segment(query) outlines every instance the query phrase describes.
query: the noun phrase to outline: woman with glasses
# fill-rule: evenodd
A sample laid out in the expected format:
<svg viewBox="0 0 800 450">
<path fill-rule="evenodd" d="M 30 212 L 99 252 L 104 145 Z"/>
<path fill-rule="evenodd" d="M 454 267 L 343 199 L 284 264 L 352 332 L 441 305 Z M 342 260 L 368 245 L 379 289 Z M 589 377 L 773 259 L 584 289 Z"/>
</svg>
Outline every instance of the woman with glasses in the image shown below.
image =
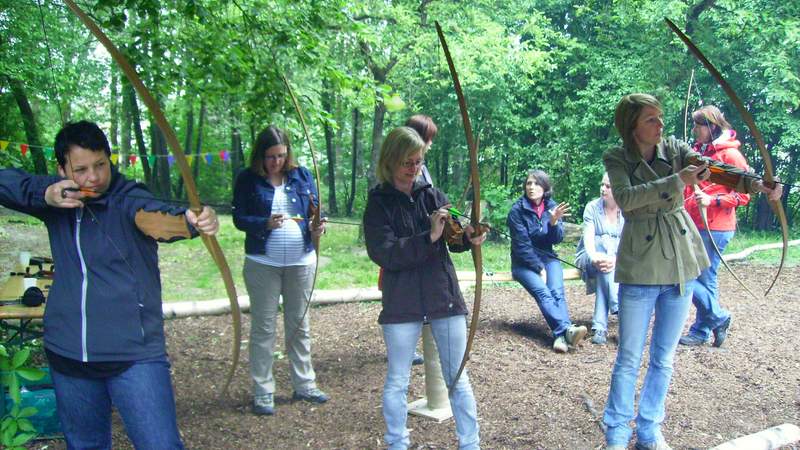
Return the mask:
<svg viewBox="0 0 800 450">
<path fill-rule="evenodd" d="M 570 319 L 564 290 L 563 269 L 559 260 L 554 252 L 553 246 L 561 242 L 564 236 L 563 217 L 568 217 L 570 208 L 567 203 L 556 203 L 552 198 L 552 189 L 549 177 L 543 170 L 530 170 L 524 186 L 524 193 L 512 206 L 507 217 L 507 223 L 511 236 L 512 277 L 521 284 L 535 300 L 554 337 L 553 350 L 558 353 L 567 353 L 570 347 L 576 347 L 587 333 L 587 327 L 574 325 Z"/>
<path fill-rule="evenodd" d="M 390 449 L 407 449 L 410 445 L 409 431 L 406 427 L 408 386 L 413 355 L 424 322 L 429 322 L 437 346 L 444 379 L 450 390 L 449 400 L 456 422 L 456 432 L 461 449 L 479 449 L 479 431 L 475 401 L 466 371 L 459 378 L 454 387 L 453 382 L 466 348 L 466 306 L 460 290 L 449 251 L 465 251 L 483 242 L 486 234 L 472 237 L 474 229 L 468 225 L 460 239 L 445 240 L 444 231 L 450 203 L 442 192 L 417 178 L 424 159 L 426 144 L 417 132 L 407 126 L 390 131 L 383 143 L 376 172 L 380 183 L 370 191 L 363 219 L 366 246 L 370 258 L 383 269 L 382 308 L 378 321 L 382 327 L 388 358 L 387 375 L 383 392 L 383 413 L 386 424 L 385 442 Z"/>
<path fill-rule="evenodd" d="M 686 145 L 673 137 L 663 138 L 663 115 L 660 102 L 649 94 L 631 94 L 623 97 L 616 107 L 615 126 L 622 138 L 622 146 L 607 151 L 603 157 L 616 200 L 625 219 L 616 261 L 616 281 L 620 283 L 619 298 L 619 345 L 603 420 L 606 427 L 607 449 L 619 450 L 626 449 L 633 432 L 629 424 L 635 417 L 638 450 L 666 450 L 670 449 L 660 429 L 665 416 L 665 401 L 672 375 L 674 354 L 688 313 L 692 282 L 709 264 L 701 237 L 683 205 L 683 189 L 707 180 L 710 175 L 707 165 L 691 165 L 690 158 L 699 156 Z M 648 366 L 640 394 L 638 415 L 635 415 L 635 394 L 642 356 L 653 316 L 653 323 Z M 737 190 L 743 192 L 765 192 L 772 198 L 779 198 L 783 188 L 771 189 L 764 187 L 761 181 L 742 176 Z"/>
<path fill-rule="evenodd" d="M 679 340 L 680 344 L 690 346 L 704 345 L 713 334 L 714 338 L 713 347 L 720 347 L 726 339 L 731 320 L 731 313 L 720 305 L 717 278 L 718 269 L 721 262 L 720 255 L 733 237 L 737 226 L 736 208 L 746 206 L 750 200 L 750 194 L 737 192 L 725 186 L 703 181 L 697 185 L 698 189 L 688 185 L 684 191 L 685 207 L 698 229 L 711 264 L 708 268 L 704 269 L 692 285 L 693 292 L 692 301 L 697 310 L 695 320 L 688 333 Z M 747 171 L 749 167 L 739 148 L 741 144 L 736 138 L 735 132 L 717 107 L 708 105 L 693 112 L 695 142 L 693 149 L 702 155 Z M 705 207 L 709 229 L 706 229 L 699 207 Z M 714 242 L 719 250 L 719 255 L 714 249 Z"/>
<path fill-rule="evenodd" d="M 302 400 L 314 403 L 324 403 L 330 398 L 317 387 L 311 360 L 311 345 L 309 319 L 307 312 L 316 265 L 312 235 L 317 238 L 324 232 L 324 224 L 312 225 L 310 207 L 319 207 L 319 197 L 314 180 L 309 170 L 295 164 L 288 135 L 276 126 L 271 125 L 258 134 L 251 156 L 249 167 L 237 177 L 234 189 L 233 218 L 235 226 L 246 233 L 243 275 L 250 300 L 251 325 L 249 350 L 251 374 L 253 381 L 253 413 L 257 415 L 274 415 L 275 380 L 272 372 L 279 298 L 283 296 L 285 347 L 289 357 L 294 400 Z"/>
<path fill-rule="evenodd" d="M 624 220 L 620 210 L 613 196 L 608 174 L 604 172 L 600 188 L 600 197 L 588 203 L 584 209 L 583 220 L 583 234 L 576 253 L 576 264 L 581 270 L 581 275 L 586 286 L 587 294 L 595 294 L 595 303 L 592 324 L 593 337 L 590 342 L 600 345 L 607 344 L 608 314 L 618 314 L 618 285 L 614 280 L 617 249 Z"/>
</svg>

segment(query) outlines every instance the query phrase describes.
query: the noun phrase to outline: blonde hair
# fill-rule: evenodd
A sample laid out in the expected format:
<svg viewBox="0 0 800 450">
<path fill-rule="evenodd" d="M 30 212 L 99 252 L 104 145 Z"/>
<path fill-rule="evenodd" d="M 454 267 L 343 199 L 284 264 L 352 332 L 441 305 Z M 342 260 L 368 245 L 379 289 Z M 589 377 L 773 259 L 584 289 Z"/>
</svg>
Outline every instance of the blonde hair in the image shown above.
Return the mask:
<svg viewBox="0 0 800 450">
<path fill-rule="evenodd" d="M 415 130 L 406 126 L 393 129 L 386 137 L 382 145 L 376 171 L 376 176 L 381 183 L 387 182 L 392 183 L 394 172 L 400 165 L 404 161 L 414 154 L 423 151 L 426 144 Z"/>
<path fill-rule="evenodd" d="M 643 109 L 648 106 L 653 107 L 661 111 L 662 109 L 660 102 L 652 95 L 640 93 L 634 93 L 622 97 L 615 110 L 615 127 L 622 138 L 623 142 L 626 147 L 635 147 L 635 142 L 633 134 L 637 121 L 641 114 Z"/>
</svg>

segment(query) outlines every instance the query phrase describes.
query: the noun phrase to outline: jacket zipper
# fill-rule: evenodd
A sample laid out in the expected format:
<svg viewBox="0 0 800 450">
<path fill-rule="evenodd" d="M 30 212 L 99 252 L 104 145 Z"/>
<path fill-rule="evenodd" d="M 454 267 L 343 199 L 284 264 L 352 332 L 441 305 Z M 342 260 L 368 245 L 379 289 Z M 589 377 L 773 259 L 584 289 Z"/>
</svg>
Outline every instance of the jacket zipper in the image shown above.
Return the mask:
<svg viewBox="0 0 800 450">
<path fill-rule="evenodd" d="M 86 301 L 88 286 L 88 277 L 86 264 L 81 250 L 80 233 L 83 211 L 84 210 L 80 209 L 76 211 L 76 227 L 75 238 L 76 246 L 83 276 L 81 288 L 81 338 L 82 360 L 84 362 L 88 362 L 88 354 L 86 341 L 87 337 Z"/>
</svg>

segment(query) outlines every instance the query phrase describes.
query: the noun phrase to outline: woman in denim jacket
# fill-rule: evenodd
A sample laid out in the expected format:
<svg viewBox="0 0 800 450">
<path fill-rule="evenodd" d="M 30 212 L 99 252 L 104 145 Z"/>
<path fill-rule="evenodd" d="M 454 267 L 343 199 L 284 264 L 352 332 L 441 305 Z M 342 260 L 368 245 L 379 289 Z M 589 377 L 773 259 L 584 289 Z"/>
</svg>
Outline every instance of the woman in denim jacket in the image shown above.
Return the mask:
<svg viewBox="0 0 800 450">
<path fill-rule="evenodd" d="M 283 297 L 285 343 L 290 363 L 293 399 L 323 404 L 329 397 L 317 387 L 311 360 L 311 345 L 309 319 L 307 313 L 316 266 L 316 258 L 312 241 L 312 233 L 318 238 L 324 231 L 323 224 L 313 230 L 310 224 L 310 205 L 318 206 L 318 194 L 311 172 L 295 164 L 289 139 L 284 131 L 271 124 L 258 135 L 251 155 L 249 168 L 238 175 L 234 189 L 233 216 L 235 226 L 246 233 L 245 246 L 246 255 L 243 273 L 250 301 L 251 322 L 250 341 L 250 364 L 254 391 L 253 412 L 258 415 L 273 415 L 275 383 L 272 371 L 279 297 Z"/>
</svg>

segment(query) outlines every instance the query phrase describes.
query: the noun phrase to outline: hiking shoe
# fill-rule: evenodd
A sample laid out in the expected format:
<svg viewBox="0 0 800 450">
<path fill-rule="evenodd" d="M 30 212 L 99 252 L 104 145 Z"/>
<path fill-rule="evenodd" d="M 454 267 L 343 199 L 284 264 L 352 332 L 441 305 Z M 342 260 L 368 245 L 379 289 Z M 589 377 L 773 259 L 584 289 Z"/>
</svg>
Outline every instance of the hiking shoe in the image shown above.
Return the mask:
<svg viewBox="0 0 800 450">
<path fill-rule="evenodd" d="M 558 353 L 567 353 L 568 351 L 568 345 L 566 339 L 564 335 L 555 338 L 553 345 L 553 350 Z"/>
<path fill-rule="evenodd" d="M 649 443 L 643 443 L 637 442 L 635 446 L 635 450 L 672 450 L 670 446 L 666 442 L 663 438 L 660 440 Z"/>
<path fill-rule="evenodd" d="M 731 322 L 731 317 L 729 316 L 723 324 L 713 329 L 714 341 L 712 345 L 717 348 L 722 346 L 726 339 Z"/>
<path fill-rule="evenodd" d="M 412 365 L 422 365 L 424 362 L 424 358 L 421 354 L 416 351 L 415 351 L 413 360 L 412 361 Z"/>
<path fill-rule="evenodd" d="M 254 399 L 252 409 L 253 414 L 258 415 L 274 415 L 274 401 L 273 394 L 267 394 L 262 396 L 255 396 Z"/>
<path fill-rule="evenodd" d="M 599 330 L 595 331 L 593 336 L 590 341 L 594 344 L 601 345 L 605 345 L 607 342 L 607 332 L 603 330 Z"/>
<path fill-rule="evenodd" d="M 564 334 L 567 344 L 574 347 L 578 345 L 583 339 L 586 335 L 588 331 L 585 326 L 579 326 L 571 325 Z"/>
<path fill-rule="evenodd" d="M 292 397 L 293 400 L 302 400 L 307 402 L 320 404 L 324 403 L 328 401 L 330 397 L 318 388 L 312 388 L 303 392 L 299 392 L 295 391 Z"/>
<path fill-rule="evenodd" d="M 705 344 L 706 340 L 695 335 L 692 334 L 688 334 L 681 337 L 679 341 L 680 344 L 686 346 L 701 346 Z"/>
</svg>

